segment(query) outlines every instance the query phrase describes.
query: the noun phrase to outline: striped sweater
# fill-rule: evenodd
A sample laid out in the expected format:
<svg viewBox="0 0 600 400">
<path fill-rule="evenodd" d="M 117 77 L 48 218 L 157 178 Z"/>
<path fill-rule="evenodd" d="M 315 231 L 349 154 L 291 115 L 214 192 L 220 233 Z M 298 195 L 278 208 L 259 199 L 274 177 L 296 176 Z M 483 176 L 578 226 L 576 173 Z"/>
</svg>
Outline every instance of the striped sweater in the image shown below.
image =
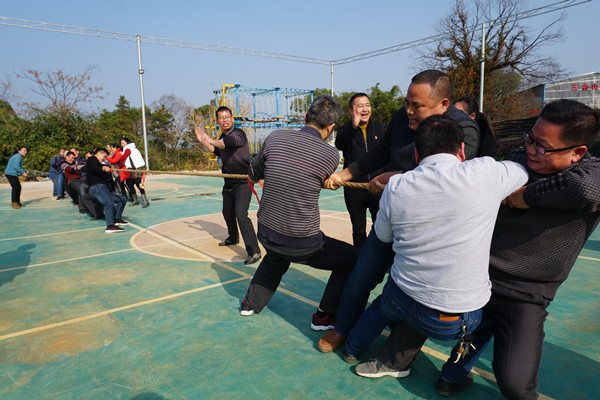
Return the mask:
<svg viewBox="0 0 600 400">
<path fill-rule="evenodd" d="M 299 131 L 278 130 L 271 133 L 266 139 L 257 156 L 252 160 L 249 171 L 250 180 L 265 179 L 258 215 L 258 238 L 264 247 L 282 254 L 299 256 L 311 254 L 322 246 L 325 238 L 320 229 L 320 216 L 318 201 L 324 180 L 334 172 L 339 163 L 339 153 L 334 147 L 326 143 L 316 129 L 306 126 Z"/>
</svg>

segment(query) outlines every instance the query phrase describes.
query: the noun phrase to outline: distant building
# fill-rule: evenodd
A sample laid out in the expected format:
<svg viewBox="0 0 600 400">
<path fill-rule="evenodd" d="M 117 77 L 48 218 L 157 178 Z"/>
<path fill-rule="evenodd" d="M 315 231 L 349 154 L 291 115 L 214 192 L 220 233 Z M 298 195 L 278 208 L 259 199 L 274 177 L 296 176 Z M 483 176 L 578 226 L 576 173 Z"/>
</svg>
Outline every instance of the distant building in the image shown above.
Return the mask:
<svg viewBox="0 0 600 400">
<path fill-rule="evenodd" d="M 540 111 L 543 106 L 550 102 L 560 99 L 572 99 L 583 103 L 593 108 L 600 109 L 600 73 L 594 72 L 554 82 L 547 83 L 536 86 L 530 89 L 535 99 L 536 106 L 539 106 L 539 109 L 534 111 Z"/>
</svg>

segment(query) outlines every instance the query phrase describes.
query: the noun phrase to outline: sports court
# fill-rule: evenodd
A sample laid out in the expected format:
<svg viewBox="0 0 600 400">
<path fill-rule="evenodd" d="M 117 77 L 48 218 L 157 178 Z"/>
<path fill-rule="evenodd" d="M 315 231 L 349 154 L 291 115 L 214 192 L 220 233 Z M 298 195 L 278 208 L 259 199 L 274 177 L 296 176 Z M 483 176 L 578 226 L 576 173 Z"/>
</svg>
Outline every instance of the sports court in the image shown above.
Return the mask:
<svg viewBox="0 0 600 400">
<path fill-rule="evenodd" d="M 0 184 L 0 343 L 0 399 L 436 399 L 435 383 L 452 344 L 429 340 L 406 378 L 367 379 L 356 375 L 353 366 L 342 361 L 341 352 L 321 354 L 315 345 L 323 333 L 310 330 L 311 317 L 323 291 L 328 273 L 293 264 L 265 311 L 249 317 L 240 317 L 238 308 L 257 265 L 244 266 L 245 250 L 240 245 L 223 248 L 216 244 L 227 236 L 221 213 L 221 178 L 153 174 L 146 179 L 150 208 L 126 207 L 124 218 L 130 222 L 125 233 L 104 234 L 104 221 L 91 221 L 66 199 L 58 202 L 51 195 L 51 182 L 24 183 L 22 198 L 27 206 L 19 211 L 10 208 L 10 186 Z M 595 231 L 549 310 L 539 388 L 542 399 L 597 399 L 600 388 L 600 320 L 598 273 L 600 266 L 600 230 Z M 322 231 L 331 236 L 351 242 L 351 229 L 341 190 L 321 192 Z M 455 399 L 502 399 L 491 374 L 491 348 L 478 363 L 473 387 Z M 382 335 L 360 359 L 364 362 L 376 355 L 385 339 Z M 255 221 L 258 204 L 254 198 L 249 211 Z"/>
</svg>

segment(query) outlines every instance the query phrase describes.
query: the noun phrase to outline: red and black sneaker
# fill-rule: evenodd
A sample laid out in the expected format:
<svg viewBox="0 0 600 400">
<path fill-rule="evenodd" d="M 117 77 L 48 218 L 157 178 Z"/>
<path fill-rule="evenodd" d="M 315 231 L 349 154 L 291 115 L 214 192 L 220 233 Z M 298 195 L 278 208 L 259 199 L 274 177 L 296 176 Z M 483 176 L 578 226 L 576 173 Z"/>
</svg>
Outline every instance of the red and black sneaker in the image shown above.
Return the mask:
<svg viewBox="0 0 600 400">
<path fill-rule="evenodd" d="M 247 303 L 245 299 L 241 304 L 241 308 L 240 315 L 243 316 L 249 316 L 254 314 L 254 311 Z"/>
<path fill-rule="evenodd" d="M 128 223 L 127 221 L 120 219 L 116 219 L 115 221 L 115 225 L 119 226 L 123 225 L 127 225 Z"/>
<path fill-rule="evenodd" d="M 120 227 L 116 225 L 110 225 L 109 227 L 108 225 L 105 231 L 107 233 L 116 233 L 125 232 L 125 229 Z"/>
<path fill-rule="evenodd" d="M 317 312 L 313 314 L 311 326 L 311 329 L 317 331 L 324 331 L 334 329 L 336 320 L 335 315 L 330 313 L 321 311 L 317 311 Z"/>
</svg>

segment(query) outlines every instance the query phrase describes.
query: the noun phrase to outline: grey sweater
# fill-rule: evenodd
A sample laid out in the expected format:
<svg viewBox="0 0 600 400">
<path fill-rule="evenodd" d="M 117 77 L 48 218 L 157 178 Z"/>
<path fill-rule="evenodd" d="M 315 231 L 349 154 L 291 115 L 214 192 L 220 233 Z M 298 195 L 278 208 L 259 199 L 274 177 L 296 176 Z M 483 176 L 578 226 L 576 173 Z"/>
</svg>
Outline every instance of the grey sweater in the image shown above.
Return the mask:
<svg viewBox="0 0 600 400">
<path fill-rule="evenodd" d="M 527 299 L 531 298 L 533 302 L 552 300 L 560 284 L 565 281 L 586 241 L 597 227 L 600 220 L 600 212 L 596 210 L 600 202 L 600 159 L 590 156 L 588 152 L 579 162 L 558 173 L 547 176 L 539 175 L 529 169 L 530 179 L 524 194 L 524 199 L 531 208 L 524 210 L 501 206 L 493 235 L 490 258 L 490 276 L 496 292 Z M 517 149 L 506 158 L 527 166 L 527 157 L 525 149 Z"/>
</svg>

